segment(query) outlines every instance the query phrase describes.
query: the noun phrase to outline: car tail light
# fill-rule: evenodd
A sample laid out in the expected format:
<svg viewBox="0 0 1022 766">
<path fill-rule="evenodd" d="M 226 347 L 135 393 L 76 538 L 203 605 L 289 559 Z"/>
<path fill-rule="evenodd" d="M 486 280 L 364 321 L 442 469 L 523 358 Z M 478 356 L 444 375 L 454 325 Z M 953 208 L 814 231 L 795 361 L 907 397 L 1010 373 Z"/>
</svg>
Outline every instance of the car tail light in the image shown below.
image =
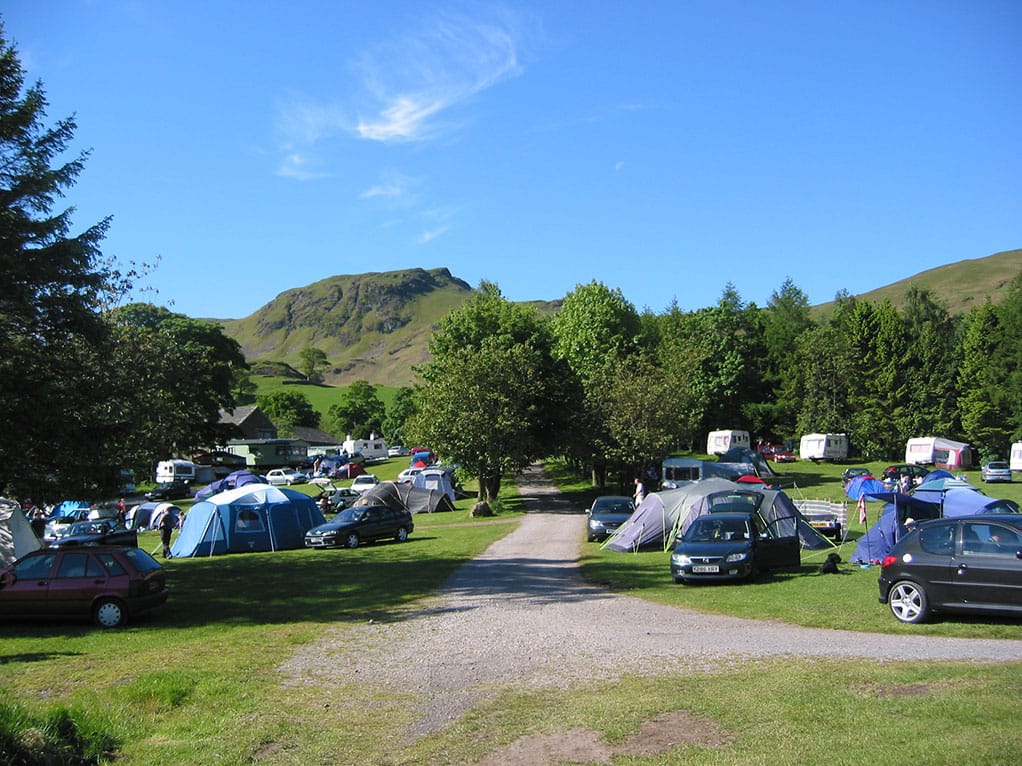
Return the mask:
<svg viewBox="0 0 1022 766">
<path fill-rule="evenodd" d="M 894 564 L 898 562 L 899 558 L 893 555 L 886 555 L 883 559 L 881 563 L 881 567 L 886 567 Z"/>
</svg>

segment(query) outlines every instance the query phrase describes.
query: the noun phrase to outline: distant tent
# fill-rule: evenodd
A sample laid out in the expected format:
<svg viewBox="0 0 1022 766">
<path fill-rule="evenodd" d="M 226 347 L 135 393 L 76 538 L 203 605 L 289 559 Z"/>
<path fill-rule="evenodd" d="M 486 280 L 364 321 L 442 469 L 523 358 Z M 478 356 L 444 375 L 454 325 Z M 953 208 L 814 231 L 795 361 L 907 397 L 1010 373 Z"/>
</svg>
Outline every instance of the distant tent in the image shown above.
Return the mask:
<svg viewBox="0 0 1022 766">
<path fill-rule="evenodd" d="M 233 552 L 252 552 L 304 548 L 304 534 L 313 527 L 326 522 L 323 514 L 312 498 L 296 490 L 263 484 L 252 484 L 215 495 L 194 505 L 187 515 L 179 536 L 172 546 L 171 552 L 174 557 L 208 556 Z"/>
<path fill-rule="evenodd" d="M 736 447 L 729 450 L 718 457 L 718 463 L 735 464 L 750 467 L 745 473 L 753 473 L 761 477 L 773 477 L 777 475 L 762 454 L 746 447 Z"/>
<path fill-rule="evenodd" d="M 64 500 L 55 509 L 52 515 L 53 518 L 62 518 L 68 516 L 85 518 L 90 507 L 89 503 L 84 501 Z M 82 511 L 86 512 L 83 515 Z"/>
<path fill-rule="evenodd" d="M 845 495 L 851 499 L 855 500 L 859 500 L 863 495 L 870 496 L 890 491 L 884 483 L 869 475 L 855 476 L 845 487 Z"/>
<path fill-rule="evenodd" d="M 28 553 L 42 547 L 42 543 L 36 536 L 18 502 L 4 498 L 0 498 L 0 566 L 7 566 Z"/>
<path fill-rule="evenodd" d="M 887 491 L 870 496 L 876 499 L 887 501 L 879 517 L 859 540 L 849 561 L 866 564 L 880 562 L 898 540 L 907 533 L 906 520 L 910 518 L 917 521 L 940 517 L 940 505 L 927 500 L 903 493 Z"/>
<path fill-rule="evenodd" d="M 441 511 L 453 511 L 454 507 L 449 497 L 444 492 L 386 480 L 364 491 L 354 505 L 381 504 L 397 510 L 408 510 L 412 515 L 422 512 L 431 513 Z"/>
<path fill-rule="evenodd" d="M 428 467 L 423 469 L 413 477 L 412 486 L 419 488 L 442 493 L 448 497 L 452 504 L 455 500 L 455 494 L 449 472 L 438 468 Z"/>
<path fill-rule="evenodd" d="M 240 470 L 230 473 L 225 477 L 215 481 L 195 493 L 195 499 L 200 500 L 204 500 L 222 492 L 242 487 L 251 484 L 260 484 L 264 482 L 263 478 L 247 470 Z"/>
<path fill-rule="evenodd" d="M 172 503 L 164 502 L 147 502 L 136 506 L 128 511 L 125 521 L 126 526 L 131 529 L 140 530 L 157 530 L 160 520 L 165 512 L 170 512 L 174 514 L 175 520 L 181 516 L 181 509 Z"/>
</svg>

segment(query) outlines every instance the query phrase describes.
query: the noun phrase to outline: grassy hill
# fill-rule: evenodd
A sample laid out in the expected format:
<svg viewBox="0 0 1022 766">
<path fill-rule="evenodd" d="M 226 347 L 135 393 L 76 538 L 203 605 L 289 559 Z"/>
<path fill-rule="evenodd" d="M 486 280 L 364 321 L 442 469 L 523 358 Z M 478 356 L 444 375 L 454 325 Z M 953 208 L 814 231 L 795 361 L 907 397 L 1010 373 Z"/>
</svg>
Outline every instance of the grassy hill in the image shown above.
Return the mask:
<svg viewBox="0 0 1022 766">
<path fill-rule="evenodd" d="M 931 269 L 891 284 L 873 290 L 855 297 L 878 304 L 888 299 L 896 307 L 903 308 L 906 290 L 911 286 L 928 289 L 944 303 L 952 315 L 967 314 L 975 305 L 981 305 L 988 297 L 996 304 L 1003 295 L 1009 283 L 1022 272 L 1022 248 L 1000 252 L 983 258 L 969 259 Z M 826 313 L 833 308 L 833 301 L 815 307 L 814 312 Z"/>
<path fill-rule="evenodd" d="M 323 378 L 331 386 L 344 386 L 358 379 L 389 387 L 408 385 L 414 380 L 412 368 L 426 360 L 429 337 L 445 315 L 466 303 L 473 289 L 446 269 L 411 269 L 401 271 L 336 276 L 284 292 L 245 319 L 220 321 L 226 333 L 238 341 L 257 375 L 272 378 L 287 378 L 290 374 L 271 371 L 297 365 L 301 349 L 310 344 L 324 351 L 332 366 Z M 1012 279 L 1022 271 L 1022 250 L 1012 250 L 935 268 L 856 297 L 875 302 L 889 300 L 896 306 L 903 306 L 906 289 L 912 285 L 927 288 L 955 314 L 964 313 L 988 298 L 997 302 Z M 541 311 L 554 311 L 560 302 L 529 302 Z M 829 303 L 814 307 L 814 313 L 822 314 L 834 305 Z"/>
<path fill-rule="evenodd" d="M 442 318 L 468 300 L 473 289 L 466 283 L 452 276 L 447 269 L 412 269 L 395 272 L 334 276 L 306 286 L 285 291 L 253 314 L 243 319 L 220 321 L 226 333 L 238 341 L 250 362 L 266 360 L 298 365 L 300 350 L 309 344 L 324 351 L 333 366 L 324 376 L 327 383 L 342 385 L 361 379 L 372 383 L 395 386 L 411 383 L 413 366 L 425 361 L 430 336 Z"/>
</svg>

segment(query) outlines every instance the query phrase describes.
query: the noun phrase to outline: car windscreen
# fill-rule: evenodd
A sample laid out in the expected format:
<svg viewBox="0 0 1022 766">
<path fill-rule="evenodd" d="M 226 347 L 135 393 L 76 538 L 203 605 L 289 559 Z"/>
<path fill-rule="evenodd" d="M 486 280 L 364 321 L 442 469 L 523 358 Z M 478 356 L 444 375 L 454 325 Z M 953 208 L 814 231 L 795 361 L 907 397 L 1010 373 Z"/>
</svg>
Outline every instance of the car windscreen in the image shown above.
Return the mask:
<svg viewBox="0 0 1022 766">
<path fill-rule="evenodd" d="M 344 510 L 334 516 L 332 521 L 335 522 L 349 523 L 361 520 L 364 514 L 364 509 L 352 507 Z"/>
<path fill-rule="evenodd" d="M 747 521 L 742 519 L 726 519 L 710 517 L 703 517 L 696 520 L 683 536 L 684 542 L 724 542 L 746 540 L 750 539 L 750 532 Z"/>
</svg>

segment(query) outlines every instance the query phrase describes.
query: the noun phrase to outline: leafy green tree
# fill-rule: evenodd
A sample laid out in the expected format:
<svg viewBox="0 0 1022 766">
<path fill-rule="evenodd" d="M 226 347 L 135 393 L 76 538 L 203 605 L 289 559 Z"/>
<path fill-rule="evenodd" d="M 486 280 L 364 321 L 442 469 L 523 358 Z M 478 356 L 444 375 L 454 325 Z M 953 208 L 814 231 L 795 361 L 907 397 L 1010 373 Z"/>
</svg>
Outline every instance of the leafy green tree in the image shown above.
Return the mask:
<svg viewBox="0 0 1022 766">
<path fill-rule="evenodd" d="M 989 360 L 1004 372 L 1000 388 L 1005 400 L 1006 422 L 1011 427 L 1011 441 L 1022 439 L 1022 274 L 1012 280 L 1003 301 L 997 305 L 996 311 L 1002 332 L 996 356 Z"/>
<path fill-rule="evenodd" d="M 312 406 L 307 397 L 301 392 L 284 389 L 280 389 L 259 397 L 258 402 L 259 407 L 274 424 L 277 428 L 280 435 L 293 435 L 296 426 L 302 426 L 315 428 L 319 426 L 320 415 Z"/>
<path fill-rule="evenodd" d="M 40 83 L 27 87 L 17 52 L 0 26 L 0 275 L 0 397 L 6 438 L 0 440 L 0 489 L 53 499 L 56 491 L 90 497 L 116 479 L 115 449 L 120 434 L 105 418 L 116 409 L 106 370 L 109 331 L 102 312 L 130 285 L 103 257 L 99 246 L 108 228 L 109 218 L 72 235 L 72 208 L 56 209 L 57 201 L 67 193 L 83 169 L 87 151 L 63 161 L 77 126 L 72 118 L 58 120 L 51 128 L 44 124 L 47 102 Z M 79 460 L 83 445 L 87 445 L 90 461 Z"/>
<path fill-rule="evenodd" d="M 405 433 L 405 424 L 416 411 L 414 389 L 410 387 L 401 387 L 397 392 L 391 405 L 386 410 L 386 414 L 383 424 L 383 432 L 390 444 L 406 444 Z"/>
<path fill-rule="evenodd" d="M 239 345 L 216 324 L 190 318 L 150 304 L 132 303 L 114 310 L 109 314 L 113 343 L 110 356 L 114 387 L 117 391 L 118 408 L 108 414 L 109 422 L 116 425 L 122 434 L 119 447 L 124 463 L 144 475 L 157 460 L 173 455 L 188 455 L 199 449 L 222 443 L 228 434 L 220 420 L 221 410 L 232 410 L 237 401 L 234 394 L 237 377 L 247 366 Z"/>
<path fill-rule="evenodd" d="M 357 439 L 369 438 L 373 433 L 383 433 L 383 424 L 386 414 L 385 406 L 376 393 L 376 387 L 364 380 L 358 380 L 349 385 L 343 394 L 340 402 L 331 406 L 328 410 L 328 418 L 334 433 L 349 435 Z"/>
<path fill-rule="evenodd" d="M 329 365 L 327 357 L 324 351 L 311 345 L 307 345 L 300 351 L 299 355 L 300 359 L 299 370 L 309 381 L 318 382 L 322 379 L 322 371 L 326 369 Z"/>
<path fill-rule="evenodd" d="M 799 403 L 793 397 L 794 388 L 787 384 L 797 372 L 795 350 L 801 335 L 815 327 L 810 315 L 808 298 L 790 278 L 786 278 L 780 289 L 772 294 L 766 308 L 761 312 L 764 353 L 761 360 L 761 397 L 758 403 L 751 404 L 748 409 L 754 432 L 778 439 L 793 437 L 797 434 L 796 420 Z"/>
<path fill-rule="evenodd" d="M 641 328 L 640 318 L 634 306 L 626 300 L 619 289 L 613 290 L 594 280 L 587 285 L 579 285 L 565 297 L 560 308 L 552 319 L 551 328 L 555 339 L 553 351 L 555 358 L 564 360 L 575 374 L 585 383 L 592 380 L 598 371 L 603 372 L 607 358 L 623 360 L 635 352 Z"/>
<path fill-rule="evenodd" d="M 907 375 L 905 382 L 906 405 L 898 429 L 907 438 L 929 434 L 956 434 L 961 428 L 958 420 L 956 373 L 959 365 L 957 324 L 948 313 L 947 308 L 937 301 L 929 290 L 911 286 L 906 293 L 906 305 L 902 312 L 908 344 L 901 365 L 903 375 L 905 370 L 926 370 L 926 375 Z"/>
<path fill-rule="evenodd" d="M 1005 376 L 1003 367 L 998 363 L 1004 339 L 1004 333 L 997 312 L 989 301 L 969 312 L 962 337 L 962 361 L 958 372 L 959 408 L 964 438 L 986 458 L 1005 457 L 1012 434 L 1011 414 L 1004 384 Z"/>
<path fill-rule="evenodd" d="M 431 360 L 418 370 L 424 381 L 417 395 L 418 412 L 407 423 L 406 436 L 436 449 L 448 461 L 459 463 L 479 479 L 479 499 L 491 502 L 498 497 L 502 475 L 523 468 L 536 459 L 557 452 L 564 430 L 568 399 L 565 393 L 566 366 L 555 363 L 551 354 L 552 338 L 534 310 L 506 301 L 495 284 L 484 282 L 465 306 L 444 318 L 430 343 Z"/>
<path fill-rule="evenodd" d="M 576 401 L 582 405 L 574 418 L 571 436 L 565 446 L 568 458 L 579 467 L 585 466 L 590 469 L 594 485 L 605 485 L 608 465 L 616 462 L 613 452 L 613 438 L 608 431 L 604 408 L 605 380 L 629 364 L 629 358 L 638 351 L 638 338 L 651 327 L 648 322 L 643 323 L 632 304 L 626 300 L 620 290 L 613 290 L 594 280 L 586 285 L 578 285 L 566 296 L 550 324 L 554 340 L 552 352 L 555 358 L 564 362 L 576 379 L 581 395 Z"/>
</svg>

